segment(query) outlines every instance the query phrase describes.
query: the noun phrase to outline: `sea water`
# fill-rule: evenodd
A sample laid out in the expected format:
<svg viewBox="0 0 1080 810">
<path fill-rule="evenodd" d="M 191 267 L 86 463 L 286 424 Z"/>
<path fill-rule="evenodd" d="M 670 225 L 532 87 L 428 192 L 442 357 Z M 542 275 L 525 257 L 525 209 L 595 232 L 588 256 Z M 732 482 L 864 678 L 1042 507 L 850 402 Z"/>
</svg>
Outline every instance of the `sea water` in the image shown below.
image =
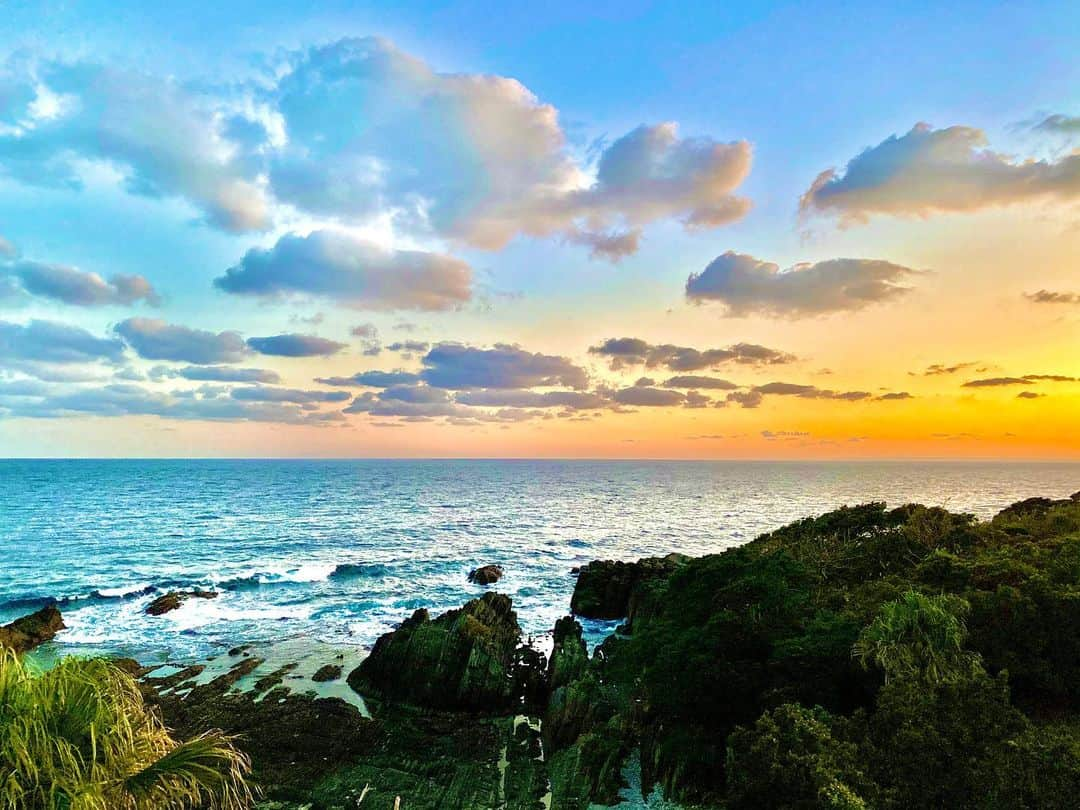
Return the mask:
<svg viewBox="0 0 1080 810">
<path fill-rule="evenodd" d="M 205 658 L 241 643 L 305 639 L 363 650 L 420 606 L 436 613 L 458 606 L 486 590 L 467 581 L 469 569 L 494 562 L 506 570 L 496 589 L 511 596 L 524 631 L 540 639 L 567 610 L 575 581 L 571 570 L 596 558 L 629 560 L 676 551 L 693 555 L 722 551 L 797 519 L 845 505 L 877 500 L 941 505 L 985 518 L 1017 499 L 1038 495 L 1064 497 L 1080 489 L 1080 464 L 1050 463 L 506 461 L 0 460 L 0 623 L 50 603 L 58 603 L 68 628 L 57 637 L 58 651 L 130 655 L 146 662 Z M 154 595 L 197 587 L 219 591 L 217 599 L 191 599 L 175 612 L 152 618 L 143 611 Z M 591 639 L 598 639 L 611 625 L 585 623 Z"/>
</svg>

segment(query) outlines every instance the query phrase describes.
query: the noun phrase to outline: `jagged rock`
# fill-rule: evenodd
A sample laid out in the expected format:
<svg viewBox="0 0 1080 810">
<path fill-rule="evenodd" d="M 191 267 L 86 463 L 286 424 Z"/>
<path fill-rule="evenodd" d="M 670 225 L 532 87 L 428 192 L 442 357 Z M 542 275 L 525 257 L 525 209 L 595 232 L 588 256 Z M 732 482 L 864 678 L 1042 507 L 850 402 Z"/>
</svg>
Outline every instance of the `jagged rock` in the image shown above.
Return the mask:
<svg viewBox="0 0 1080 810">
<path fill-rule="evenodd" d="M 472 570 L 468 575 L 468 580 L 474 583 L 484 585 L 488 585 L 496 583 L 503 576 L 504 572 L 501 566 L 497 565 L 485 565 Z"/>
<path fill-rule="evenodd" d="M 319 668 L 312 676 L 312 681 L 319 683 L 327 682 L 337 680 L 341 676 L 343 668 L 341 665 L 327 664 Z"/>
<path fill-rule="evenodd" d="M 435 708 L 472 711 L 487 714 L 508 710 L 515 702 L 514 670 L 520 638 L 520 629 L 509 596 L 487 593 L 458 609 L 450 611 L 432 620 L 425 609 L 418 610 L 397 629 L 379 638 L 368 656 L 348 677 L 348 684 L 359 694 Z"/>
<path fill-rule="evenodd" d="M 60 611 L 54 606 L 47 606 L 37 611 L 18 619 L 0 628 L 0 647 L 8 647 L 21 654 L 30 650 L 45 642 L 49 641 L 61 630 L 65 628 Z"/>
<path fill-rule="evenodd" d="M 557 620 L 554 629 L 554 642 L 547 673 L 548 689 L 553 691 L 580 677 L 588 666 L 588 651 L 582 635 L 582 627 L 571 615 Z"/>
<path fill-rule="evenodd" d="M 205 591 L 198 589 L 182 592 L 170 591 L 150 602 L 144 612 L 149 615 L 157 616 L 177 609 L 190 598 L 199 598 L 210 599 L 218 597 L 218 593 L 214 591 Z"/>
<path fill-rule="evenodd" d="M 619 619 L 629 615 L 632 597 L 636 588 L 645 583 L 666 578 L 678 567 L 690 558 L 680 554 L 670 554 L 664 557 L 645 558 L 636 562 L 606 561 L 593 561 L 580 570 L 571 601 L 571 611 L 576 615 L 594 619 Z"/>
</svg>

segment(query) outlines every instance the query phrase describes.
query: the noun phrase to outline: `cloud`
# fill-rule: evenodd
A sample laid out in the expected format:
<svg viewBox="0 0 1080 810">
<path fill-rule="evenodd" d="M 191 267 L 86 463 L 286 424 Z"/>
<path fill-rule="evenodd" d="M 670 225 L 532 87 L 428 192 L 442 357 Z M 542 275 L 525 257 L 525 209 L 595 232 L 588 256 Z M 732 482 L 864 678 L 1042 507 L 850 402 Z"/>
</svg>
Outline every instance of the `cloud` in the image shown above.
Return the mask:
<svg viewBox="0 0 1080 810">
<path fill-rule="evenodd" d="M 175 370 L 173 374 L 184 379 L 195 381 L 275 384 L 280 382 L 280 376 L 276 371 L 254 368 L 236 368 L 216 366 L 189 366 Z"/>
<path fill-rule="evenodd" d="M 15 89 L 12 116 L 17 125 L 0 130 L 0 172 L 31 185 L 81 189 L 84 162 L 105 163 L 121 171 L 128 192 L 149 197 L 181 196 L 202 210 L 208 222 L 230 231 L 262 230 L 268 225 L 268 199 L 255 167 L 245 161 L 241 145 L 229 137 L 228 122 L 232 119 L 226 101 L 169 79 L 86 62 L 67 63 L 20 60 L 9 62 L 1 76 Z"/>
<path fill-rule="evenodd" d="M 471 406 L 506 408 L 552 408 L 559 407 L 574 410 L 592 410 L 610 406 L 610 401 L 600 394 L 581 391 L 551 391 L 539 392 L 527 390 L 498 389 L 488 390 L 465 391 L 457 394 L 455 400 L 460 404 Z"/>
<path fill-rule="evenodd" d="M 736 391 L 728 394 L 725 399 L 725 403 L 732 402 L 739 404 L 744 408 L 756 408 L 760 406 L 764 398 L 761 392 L 754 390 L 744 392 Z"/>
<path fill-rule="evenodd" d="M 964 362 L 951 365 L 939 364 L 930 364 L 921 374 L 924 376 L 938 376 L 950 374 L 979 365 L 975 362 Z"/>
<path fill-rule="evenodd" d="M 764 395 L 770 395 L 793 396 L 810 399 L 828 399 L 848 401 L 860 401 L 872 398 L 871 393 L 864 391 L 852 391 L 838 392 L 827 389 L 821 389 L 812 385 L 796 384 L 784 382 L 774 382 L 754 387 L 752 391 Z"/>
<path fill-rule="evenodd" d="M 348 392 L 338 391 L 305 390 L 286 388 L 279 388 L 263 386 L 233 388 L 230 393 L 233 399 L 251 402 L 282 402 L 300 404 L 344 402 L 352 398 Z"/>
<path fill-rule="evenodd" d="M 62 265 L 22 260 L 6 262 L 0 261 L 0 276 L 14 283 L 21 292 L 66 304 L 80 306 L 128 305 L 140 301 L 156 306 L 162 301 L 151 284 L 143 276 L 118 274 L 113 276 L 107 281 L 97 274 Z"/>
<path fill-rule="evenodd" d="M 339 411 L 324 412 L 309 410 L 295 404 L 275 402 L 246 402 L 234 399 L 204 395 L 194 391 L 163 393 L 130 384 L 113 384 L 100 387 L 79 388 L 26 401 L 13 408 L 10 402 L 0 407 L 8 416 L 38 418 L 54 418 L 77 414 L 107 417 L 138 416 L 155 416 L 166 419 L 209 421 L 248 421 L 293 424 L 323 424 L 344 419 Z"/>
<path fill-rule="evenodd" d="M 232 331 L 215 333 L 167 323 L 163 320 L 135 317 L 122 321 L 114 327 L 114 331 L 143 359 L 173 361 L 199 364 L 235 363 L 244 359 L 250 352 L 239 333 Z"/>
<path fill-rule="evenodd" d="M 1041 398 L 1047 395 L 1043 393 L 1034 392 L 1030 391 L 1023 391 L 1017 394 L 1017 399 L 1036 399 Z"/>
<path fill-rule="evenodd" d="M 1042 289 L 1034 293 L 1025 293 L 1025 297 L 1034 303 L 1047 304 L 1080 304 L 1080 293 L 1051 291 Z"/>
<path fill-rule="evenodd" d="M 669 344 L 651 344 L 639 338 L 611 338 L 589 348 L 589 353 L 601 356 L 608 360 L 614 371 L 627 366 L 644 365 L 649 368 L 664 367 L 672 371 L 688 372 L 714 368 L 729 363 L 748 365 L 769 365 L 790 363 L 796 360 L 793 355 L 756 344 L 740 343 L 724 348 L 702 350 Z"/>
<path fill-rule="evenodd" d="M 296 357 L 330 356 L 346 348 L 347 344 L 311 335 L 293 334 L 281 334 L 272 336 L 260 337 L 252 337 L 247 340 L 247 347 L 261 354 L 273 356 Z"/>
<path fill-rule="evenodd" d="M 441 343 L 434 346 L 423 358 L 422 379 L 432 386 L 449 389 L 493 388 L 498 389 L 530 388 L 544 386 L 565 386 L 579 391 L 587 386 L 587 376 L 584 370 L 571 362 L 568 358 L 529 352 L 513 345 L 497 344 L 492 349 L 483 349 L 454 343 Z"/>
<path fill-rule="evenodd" d="M 1080 154 L 1072 153 L 1055 161 L 1014 158 L 988 149 L 986 135 L 978 129 L 961 125 L 938 130 L 921 122 L 902 136 L 893 135 L 850 160 L 842 174 L 833 169 L 821 172 L 800 200 L 800 211 L 839 215 L 842 224 L 866 222 L 873 215 L 926 216 L 943 212 L 971 212 L 989 207 L 1046 199 L 1070 201 L 1080 198 Z"/>
<path fill-rule="evenodd" d="M 890 392 L 877 396 L 875 399 L 879 401 L 896 401 L 914 399 L 913 395 L 906 391 L 900 392 Z"/>
<path fill-rule="evenodd" d="M 325 385 L 367 387 L 383 388 L 398 385 L 414 384 L 420 382 L 420 374 L 402 371 L 367 371 L 357 373 L 349 377 L 316 378 L 315 382 Z"/>
<path fill-rule="evenodd" d="M 1068 375 L 1052 374 L 1027 374 L 1019 377 L 999 377 L 975 379 L 964 382 L 961 387 L 977 388 L 986 387 L 998 387 L 1020 385 L 1029 385 L 1039 382 L 1078 382 L 1080 378 Z"/>
<path fill-rule="evenodd" d="M 687 401 L 687 395 L 675 390 L 643 386 L 633 386 L 613 392 L 612 399 L 621 405 L 647 407 L 668 407 L 682 405 Z"/>
<path fill-rule="evenodd" d="M 1070 116 L 1063 114 L 1053 114 L 1048 116 L 1031 128 L 1035 130 L 1055 134 L 1063 134 L 1067 135 L 1080 134 L 1080 117 Z"/>
<path fill-rule="evenodd" d="M 835 259 L 812 263 L 802 263 L 782 271 L 777 264 L 760 260 L 752 256 L 729 251 L 714 259 L 700 274 L 690 274 L 685 287 L 686 298 L 693 302 L 717 301 L 725 305 L 725 315 L 738 317 L 757 314 L 775 317 L 802 317 L 857 310 L 894 299 L 912 291 L 901 281 L 920 272 L 887 261 L 862 259 Z"/>
<path fill-rule="evenodd" d="M 739 387 L 735 383 L 719 378 L 695 375 L 682 375 L 672 377 L 663 382 L 663 386 L 670 388 L 734 390 Z"/>
<path fill-rule="evenodd" d="M 791 440 L 801 438 L 805 438 L 811 436 L 811 432 L 801 431 L 779 431 L 763 430 L 759 434 L 767 440 L 773 440 L 782 439 Z"/>
<path fill-rule="evenodd" d="M 356 309 L 386 310 L 444 310 L 456 308 L 468 302 L 472 295 L 472 270 L 466 263 L 448 255 L 411 250 L 392 250 L 339 231 L 317 230 L 306 236 L 286 233 L 271 249 L 253 248 L 235 265 L 214 281 L 215 287 L 230 293 L 270 298 L 298 295 L 319 296 Z"/>
<path fill-rule="evenodd" d="M 33 320 L 24 325 L 0 320 L 0 364 L 9 367 L 20 363 L 63 364 L 88 363 L 98 361 L 117 363 L 123 359 L 124 344 L 118 339 L 96 337 L 82 328 L 57 322 L 42 320 Z"/>
<path fill-rule="evenodd" d="M 288 145 L 272 154 L 269 170 L 270 185 L 279 199 L 313 213 L 345 219 L 368 219 L 383 210 L 395 211 L 398 221 L 482 249 L 499 249 L 519 234 L 541 237 L 558 235 L 590 246 L 596 254 L 616 259 L 636 248 L 635 228 L 662 219 L 680 219 L 687 228 L 712 228 L 741 217 L 750 204 L 732 194 L 749 172 L 752 151 L 746 142 L 721 143 L 708 138 L 681 138 L 673 123 L 639 127 L 611 143 L 600 155 L 594 178 L 570 156 L 556 110 L 513 79 L 490 75 L 438 73 L 383 38 L 345 40 L 291 54 L 289 68 L 269 95 L 289 135 Z"/>
<path fill-rule="evenodd" d="M 429 343 L 423 341 L 409 340 L 397 341 L 386 346 L 387 350 L 402 353 L 418 353 L 427 352 L 429 348 Z"/>
</svg>

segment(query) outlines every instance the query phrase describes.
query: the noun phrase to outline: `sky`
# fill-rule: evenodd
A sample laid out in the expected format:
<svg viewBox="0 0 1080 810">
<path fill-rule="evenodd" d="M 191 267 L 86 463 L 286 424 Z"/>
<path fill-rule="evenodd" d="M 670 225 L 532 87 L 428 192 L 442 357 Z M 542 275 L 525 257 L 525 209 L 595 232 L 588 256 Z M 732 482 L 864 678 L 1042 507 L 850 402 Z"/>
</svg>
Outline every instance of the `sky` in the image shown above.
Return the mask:
<svg viewBox="0 0 1080 810">
<path fill-rule="evenodd" d="M 519 4 L 476 2 L 166 4 L 0 0 L 0 456 L 333 457 L 860 458 L 1080 459 L 1080 8 L 1074 3 L 677 3 L 623 2 Z"/>
</svg>

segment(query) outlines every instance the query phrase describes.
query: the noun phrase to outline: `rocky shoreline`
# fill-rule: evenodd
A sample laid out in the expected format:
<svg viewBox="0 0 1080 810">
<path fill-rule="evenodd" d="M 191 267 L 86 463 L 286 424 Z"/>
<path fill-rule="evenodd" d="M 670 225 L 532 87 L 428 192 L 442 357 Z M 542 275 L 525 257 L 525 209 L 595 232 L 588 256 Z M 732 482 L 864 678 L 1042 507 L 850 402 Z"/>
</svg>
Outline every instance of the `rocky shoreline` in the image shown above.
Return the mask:
<svg viewBox="0 0 1080 810">
<path fill-rule="evenodd" d="M 216 661 L 179 669 L 121 664 L 139 677 L 147 698 L 182 739 L 216 727 L 236 736 L 252 760 L 264 808 L 330 810 L 384 808 L 477 808 L 582 810 L 626 801 L 629 781 L 638 807 L 670 801 L 701 807 L 1048 807 L 1080 787 L 1080 498 L 1027 500 L 982 523 L 936 508 L 866 504 L 799 521 L 732 551 L 692 559 L 678 554 L 629 562 L 595 561 L 579 570 L 569 615 L 555 623 L 549 655 L 526 644 L 510 598 L 494 589 L 436 618 L 419 609 L 360 658 L 353 651 L 307 661 L 263 657 L 256 649 L 238 647 Z M 852 652 L 891 605 L 918 598 L 961 601 L 965 660 L 978 662 L 962 677 L 919 681 L 917 693 L 902 692 L 911 682 L 858 662 Z M 58 610 L 48 608 L 0 630 L 0 642 L 29 648 L 63 627 Z M 623 621 L 590 656 L 577 617 Z M 338 690 L 338 696 L 318 696 L 316 684 Z"/>
</svg>

